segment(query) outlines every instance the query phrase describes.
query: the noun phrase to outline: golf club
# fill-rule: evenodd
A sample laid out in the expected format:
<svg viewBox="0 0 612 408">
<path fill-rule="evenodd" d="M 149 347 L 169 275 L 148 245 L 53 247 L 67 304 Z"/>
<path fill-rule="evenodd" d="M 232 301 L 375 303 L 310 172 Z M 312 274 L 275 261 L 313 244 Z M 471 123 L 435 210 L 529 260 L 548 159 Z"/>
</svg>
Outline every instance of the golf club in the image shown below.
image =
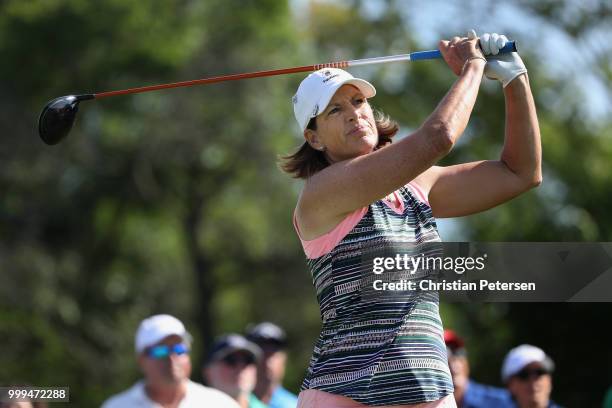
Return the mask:
<svg viewBox="0 0 612 408">
<path fill-rule="evenodd" d="M 251 78 L 273 76 L 294 73 L 314 71 L 323 68 L 346 68 L 364 65 L 392 62 L 434 59 L 442 57 L 439 50 L 429 50 L 389 56 L 327 63 L 297 67 L 229 75 L 186 81 L 148 86 L 90 94 L 62 96 L 49 101 L 43 109 L 39 118 L 39 135 L 44 142 L 49 145 L 55 145 L 65 138 L 73 126 L 80 102 L 83 101 L 120 95 L 140 93 L 172 88 L 191 86 Z M 498 52 L 503 53 L 516 52 L 516 46 L 514 41 L 510 41 Z"/>
</svg>

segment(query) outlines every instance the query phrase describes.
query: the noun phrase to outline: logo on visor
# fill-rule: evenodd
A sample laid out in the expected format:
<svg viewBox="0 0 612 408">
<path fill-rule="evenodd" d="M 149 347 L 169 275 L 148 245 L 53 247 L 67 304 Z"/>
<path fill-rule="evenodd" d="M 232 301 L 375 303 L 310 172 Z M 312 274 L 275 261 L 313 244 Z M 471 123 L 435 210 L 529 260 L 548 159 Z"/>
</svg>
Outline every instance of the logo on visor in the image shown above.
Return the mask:
<svg viewBox="0 0 612 408">
<path fill-rule="evenodd" d="M 292 101 L 294 105 L 297 104 L 298 100 L 298 97 L 296 93 L 292 98 Z"/>
<path fill-rule="evenodd" d="M 316 105 L 315 105 L 314 109 L 311 115 L 311 117 L 316 117 L 318 114 L 319 108 L 318 104 Z"/>
<path fill-rule="evenodd" d="M 338 77 L 339 75 L 340 74 L 335 74 L 330 76 L 329 76 L 321 81 L 324 83 L 326 83 L 332 79 Z"/>
</svg>

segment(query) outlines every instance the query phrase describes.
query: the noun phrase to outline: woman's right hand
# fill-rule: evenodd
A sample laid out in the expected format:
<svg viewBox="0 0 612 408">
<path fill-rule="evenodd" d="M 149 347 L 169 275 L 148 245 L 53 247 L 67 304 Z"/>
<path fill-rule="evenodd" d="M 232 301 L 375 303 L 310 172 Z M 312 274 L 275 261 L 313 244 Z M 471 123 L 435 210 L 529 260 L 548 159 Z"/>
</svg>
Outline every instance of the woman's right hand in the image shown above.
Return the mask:
<svg viewBox="0 0 612 408">
<path fill-rule="evenodd" d="M 474 30 L 470 30 L 468 33 L 468 37 L 453 37 L 450 41 L 446 40 L 441 40 L 439 43 L 439 49 L 444 59 L 453 72 L 457 75 L 460 75 L 466 63 L 473 59 L 479 59 L 486 63 L 486 60 L 478 44 L 478 38 Z"/>
</svg>

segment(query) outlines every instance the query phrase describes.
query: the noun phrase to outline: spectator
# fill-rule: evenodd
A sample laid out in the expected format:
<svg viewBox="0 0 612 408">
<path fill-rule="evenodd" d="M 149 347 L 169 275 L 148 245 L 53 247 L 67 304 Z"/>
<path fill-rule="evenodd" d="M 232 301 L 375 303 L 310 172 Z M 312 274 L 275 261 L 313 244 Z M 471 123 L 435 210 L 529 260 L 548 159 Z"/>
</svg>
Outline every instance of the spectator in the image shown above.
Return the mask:
<svg viewBox="0 0 612 408">
<path fill-rule="evenodd" d="M 507 355 L 504 361 L 502 369 L 502 380 L 506 385 L 518 408 L 559 408 L 561 407 L 549 399 L 552 389 L 552 373 L 554 370 L 554 364 L 551 358 L 545 354 L 545 352 L 539 348 L 531 345 L 524 344 L 512 349 Z"/>
<path fill-rule="evenodd" d="M 458 408 L 486 408 L 491 407 L 500 408 L 504 408 L 512 406 L 510 395 L 505 389 L 480 384 L 470 379 L 470 367 L 465 346 L 464 340 L 451 330 L 444 330 L 444 338 L 447 348 L 449 367 L 451 372 L 454 389 L 454 395 Z"/>
<path fill-rule="evenodd" d="M 191 345 L 191 337 L 181 321 L 172 316 L 163 314 L 150 317 L 142 321 L 137 331 L 135 339 L 135 347 L 139 365 L 144 375 L 144 381 L 139 381 L 129 389 L 112 397 L 103 404 L 102 408 L 125 408 L 168 407 L 189 408 L 194 407 L 236 408 L 238 404 L 221 392 L 201 385 L 189 380 L 192 368 L 189 353 Z"/>
<path fill-rule="evenodd" d="M 22 401 L 4 402 L 0 401 L 0 408 L 34 408 L 34 405 L 29 401 Z"/>
<path fill-rule="evenodd" d="M 14 401 L 10 402 L 6 401 L 0 401 L 0 408 L 47 408 L 48 406 L 46 402 L 34 402 L 23 400 L 21 401 Z"/>
<path fill-rule="evenodd" d="M 286 348 L 287 344 L 286 334 L 282 328 L 270 322 L 263 322 L 247 328 L 247 338 L 258 345 L 263 350 L 263 357 L 258 365 L 257 382 L 254 393 L 257 397 L 271 408 L 295 408 L 297 405 L 297 396 L 282 387 L 282 383 L 285 373 L 285 369 L 287 358 Z"/>
<path fill-rule="evenodd" d="M 48 404 L 43 401 L 31 401 L 30 398 L 19 398 L 16 400 L 4 400 L 0 397 L 0 408 L 48 408 Z M 21 384 L 13 384 L 8 387 L 17 390 L 32 388 L 36 388 L 29 384 L 19 383 Z M 6 398 L 6 393 L 2 395 Z"/>
<path fill-rule="evenodd" d="M 228 334 L 218 338 L 213 345 L 203 369 L 203 375 L 209 385 L 222 391 L 237 401 L 241 408 L 267 408 L 253 393 L 257 379 L 257 369 L 256 364 L 261 357 L 261 351 L 258 346 L 239 334 Z"/>
</svg>

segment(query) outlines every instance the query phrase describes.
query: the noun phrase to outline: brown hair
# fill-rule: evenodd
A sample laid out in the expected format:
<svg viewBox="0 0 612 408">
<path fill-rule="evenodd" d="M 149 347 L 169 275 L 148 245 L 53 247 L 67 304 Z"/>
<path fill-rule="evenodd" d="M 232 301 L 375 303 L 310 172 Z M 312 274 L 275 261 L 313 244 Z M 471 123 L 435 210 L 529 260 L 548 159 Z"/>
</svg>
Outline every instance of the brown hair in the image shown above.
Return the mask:
<svg viewBox="0 0 612 408">
<path fill-rule="evenodd" d="M 308 143 L 308 142 L 304 142 L 295 153 L 282 157 L 279 166 L 283 171 L 290 174 L 295 178 L 305 179 L 310 177 L 330 165 L 323 152 L 315 149 Z M 379 138 L 378 143 L 374 150 L 377 150 L 391 143 L 393 138 L 399 130 L 399 125 L 387 115 L 378 110 L 374 110 L 374 117 Z M 307 126 L 307 129 L 316 130 L 316 117 L 312 117 Z"/>
</svg>

